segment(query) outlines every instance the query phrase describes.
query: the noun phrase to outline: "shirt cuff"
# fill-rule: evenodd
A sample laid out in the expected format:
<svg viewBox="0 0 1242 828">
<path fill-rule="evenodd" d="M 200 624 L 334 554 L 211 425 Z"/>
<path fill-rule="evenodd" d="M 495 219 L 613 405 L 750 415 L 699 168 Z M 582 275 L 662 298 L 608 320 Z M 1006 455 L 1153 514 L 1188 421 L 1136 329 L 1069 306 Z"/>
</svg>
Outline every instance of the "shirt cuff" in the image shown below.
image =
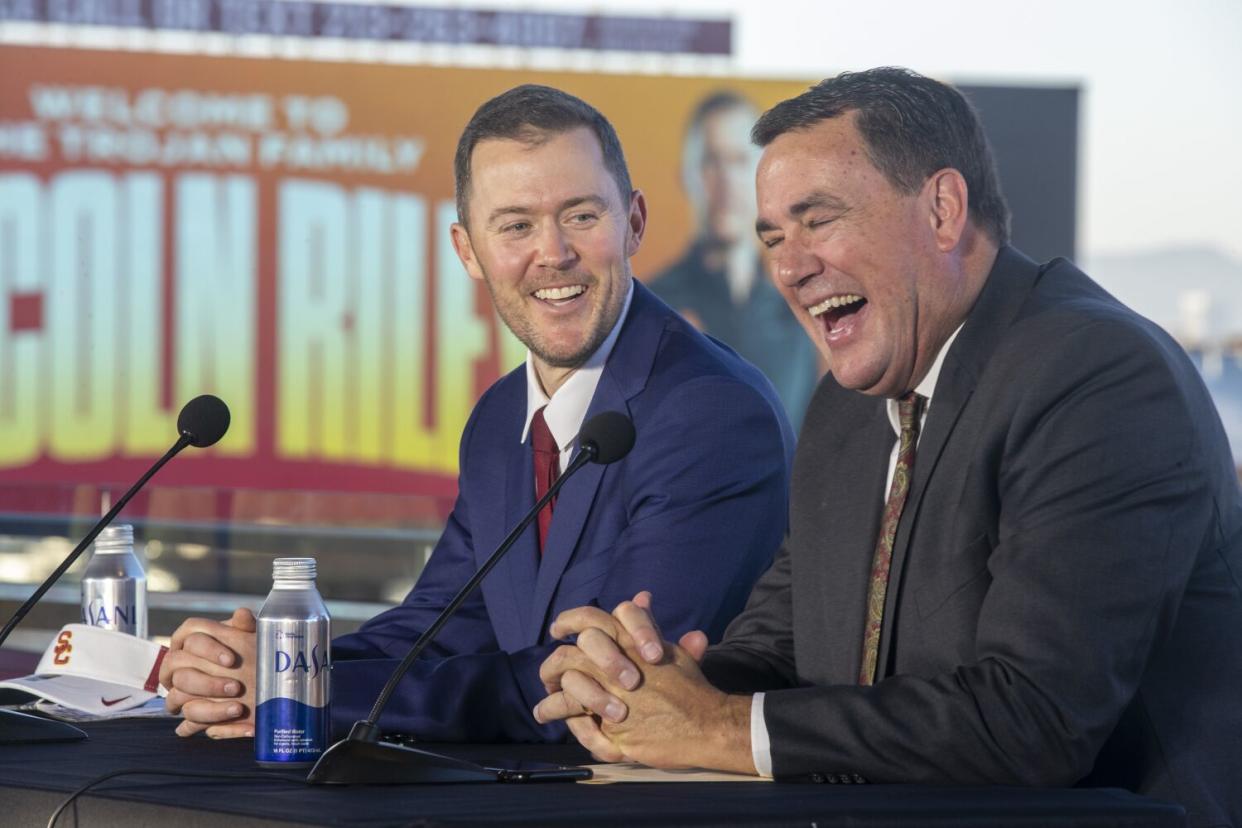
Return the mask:
<svg viewBox="0 0 1242 828">
<path fill-rule="evenodd" d="M 750 731 L 753 763 L 759 776 L 767 778 L 772 778 L 772 765 L 769 735 L 766 726 L 763 707 L 764 693 L 760 692 L 753 695 L 750 720 Z"/>
</svg>

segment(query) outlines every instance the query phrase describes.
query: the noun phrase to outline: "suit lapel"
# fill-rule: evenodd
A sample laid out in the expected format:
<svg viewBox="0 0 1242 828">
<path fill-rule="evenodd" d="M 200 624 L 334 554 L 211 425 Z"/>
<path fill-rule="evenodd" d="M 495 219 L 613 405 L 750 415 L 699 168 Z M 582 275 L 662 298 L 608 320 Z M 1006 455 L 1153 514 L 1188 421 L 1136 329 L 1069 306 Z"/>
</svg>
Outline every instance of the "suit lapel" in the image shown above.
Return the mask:
<svg viewBox="0 0 1242 828">
<path fill-rule="evenodd" d="M 593 502 L 608 467 L 592 463 L 585 466 L 565 486 L 558 497 L 534 587 L 534 593 L 527 622 L 527 638 L 530 643 L 536 643 L 542 634 L 552 599 L 560 580 L 576 549 Z"/>
<path fill-rule="evenodd" d="M 609 467 L 588 463 L 566 484 L 558 496 L 544 551 L 539 565 L 525 626 L 528 641 L 533 644 L 542 637 L 557 586 L 580 544 L 593 504 Z M 659 304 L 646 288 L 636 280 L 629 313 L 602 373 L 584 421 L 603 411 L 620 411 L 629 415 L 628 401 L 645 386 L 661 337 L 665 316 L 658 312 Z"/>
<path fill-rule="evenodd" d="M 1008 329 L 1039 274 L 1038 265 L 1011 248 L 1001 249 L 984 288 L 944 361 L 916 452 L 914 474 L 895 538 L 878 657 L 878 679 L 886 674 L 896 625 L 896 613 L 905 565 L 912 551 L 911 542 L 923 500 L 950 437 L 1002 335 Z"/>
<path fill-rule="evenodd" d="M 805 534 L 799 544 L 818 550 L 814 557 L 829 556 L 839 563 L 829 571 L 812 564 L 805 573 L 799 572 L 799 560 L 795 558 L 795 589 L 807 587 L 811 605 L 824 615 L 815 624 L 826 633 L 821 638 L 826 683 L 852 684 L 857 682 L 872 560 L 881 519 L 888 457 L 896 437 L 885 415 L 883 401 L 844 391 L 831 400 L 834 419 L 842 417 L 836 444 L 799 450 L 797 460 L 807 459 L 808 467 L 795 465 L 793 489 L 798 499 L 794 508 L 794 530 Z M 808 429 L 803 432 L 803 441 L 817 439 Z M 857 475 L 841 470 L 857 470 Z"/>
<path fill-rule="evenodd" d="M 497 565 L 496 570 L 483 583 L 494 582 L 497 586 L 489 596 L 489 601 L 503 605 L 507 610 L 503 617 L 510 619 L 512 626 L 505 630 L 497 630 L 498 638 L 504 639 L 514 634 L 519 637 L 529 625 L 529 607 L 523 596 L 529 596 L 535 588 L 539 558 L 537 539 L 537 526 L 533 521 Z M 508 531 L 517 524 L 534 503 L 534 480 L 533 461 L 528 439 L 522 444 L 514 436 L 512 451 L 508 450 L 503 495 L 503 524 L 496 529 L 493 540 L 476 549 L 476 563 L 481 565 Z M 501 640 L 502 648 L 517 649 L 535 642 L 515 639 L 512 646 Z M 522 404 L 524 412 L 525 398 L 523 394 Z"/>
</svg>

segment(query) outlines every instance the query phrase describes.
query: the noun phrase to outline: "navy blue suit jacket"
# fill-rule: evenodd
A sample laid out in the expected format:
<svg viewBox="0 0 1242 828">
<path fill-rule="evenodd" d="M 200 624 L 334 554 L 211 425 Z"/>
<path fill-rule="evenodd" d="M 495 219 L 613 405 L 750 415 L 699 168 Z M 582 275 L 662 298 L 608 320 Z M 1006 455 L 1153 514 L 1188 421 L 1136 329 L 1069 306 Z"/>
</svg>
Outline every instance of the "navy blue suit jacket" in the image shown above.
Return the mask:
<svg viewBox="0 0 1242 828">
<path fill-rule="evenodd" d="M 546 694 L 538 677 L 539 664 L 556 648 L 547 630 L 558 612 L 587 604 L 610 609 L 645 588 L 653 590 L 657 621 L 671 639 L 697 627 L 715 641 L 744 605 L 753 583 L 768 566 L 786 528 L 788 475 L 794 440 L 771 383 L 729 349 L 699 333 L 637 282 L 630 309 L 586 415 L 615 409 L 632 417 L 637 436 L 632 453 L 614 465 L 586 465 L 559 494 L 542 561 L 532 524 L 404 678 L 381 718 L 380 727 L 434 741 L 563 740 L 564 725 L 539 726 L 529 711 Z M 333 722 L 339 732 L 367 714 L 381 686 L 412 643 L 534 503 L 532 453 L 522 438 L 526 409 L 526 375 L 522 366 L 496 382 L 479 400 L 462 434 L 458 496 L 444 532 L 417 583 L 402 604 L 368 621 L 359 631 L 333 643 Z"/>
</svg>

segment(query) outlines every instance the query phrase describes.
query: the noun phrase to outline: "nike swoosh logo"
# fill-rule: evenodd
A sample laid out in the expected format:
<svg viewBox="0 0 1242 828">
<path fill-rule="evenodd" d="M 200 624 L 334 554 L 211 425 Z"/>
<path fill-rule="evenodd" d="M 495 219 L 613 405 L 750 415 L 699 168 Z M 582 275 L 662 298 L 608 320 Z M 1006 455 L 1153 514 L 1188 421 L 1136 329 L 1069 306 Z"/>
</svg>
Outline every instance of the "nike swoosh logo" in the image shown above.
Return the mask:
<svg viewBox="0 0 1242 828">
<path fill-rule="evenodd" d="M 126 700 L 133 696 L 128 695 L 126 696 L 111 700 L 106 699 L 102 697 L 100 700 L 103 705 L 107 707 L 110 707 Z"/>
</svg>

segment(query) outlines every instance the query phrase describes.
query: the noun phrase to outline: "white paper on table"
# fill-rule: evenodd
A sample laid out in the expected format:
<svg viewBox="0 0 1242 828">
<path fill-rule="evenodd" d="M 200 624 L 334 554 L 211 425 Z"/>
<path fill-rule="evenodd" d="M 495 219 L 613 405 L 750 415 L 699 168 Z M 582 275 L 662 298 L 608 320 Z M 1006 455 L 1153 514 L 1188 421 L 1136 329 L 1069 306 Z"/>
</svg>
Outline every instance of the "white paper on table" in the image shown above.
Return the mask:
<svg viewBox="0 0 1242 828">
<path fill-rule="evenodd" d="M 607 784 L 625 782 L 772 782 L 770 778 L 761 777 L 753 775 L 698 769 L 660 770 L 636 763 L 617 763 L 589 765 L 593 773 L 593 779 L 583 781 L 578 784 Z"/>
<path fill-rule="evenodd" d="M 130 709 L 111 711 L 104 713 L 91 713 L 57 704 L 46 700 L 40 700 L 23 705 L 16 709 L 36 712 L 62 721 L 73 722 L 85 722 L 132 718 L 177 718 L 166 712 L 164 699 L 156 697 L 144 704 Z"/>
</svg>

